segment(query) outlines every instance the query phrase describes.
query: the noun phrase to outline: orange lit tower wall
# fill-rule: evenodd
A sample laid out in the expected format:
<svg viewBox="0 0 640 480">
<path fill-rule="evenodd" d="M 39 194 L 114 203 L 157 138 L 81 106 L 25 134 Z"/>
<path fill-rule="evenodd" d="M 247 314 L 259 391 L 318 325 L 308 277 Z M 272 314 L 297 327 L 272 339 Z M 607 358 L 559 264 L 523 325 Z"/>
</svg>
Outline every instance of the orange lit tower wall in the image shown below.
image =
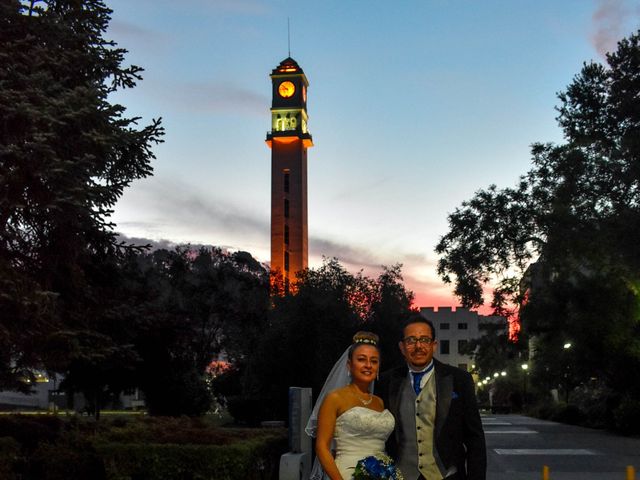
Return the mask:
<svg viewBox="0 0 640 480">
<path fill-rule="evenodd" d="M 271 269 L 282 274 L 286 291 L 295 280 L 295 273 L 308 267 L 307 175 L 307 149 L 313 145 L 312 138 L 307 126 L 308 118 L 306 107 L 308 81 L 303 71 L 293 59 L 288 57 L 279 64 L 271 73 L 272 85 L 271 130 L 267 134 L 266 143 L 271 149 L 272 168 L 271 183 Z"/>
</svg>

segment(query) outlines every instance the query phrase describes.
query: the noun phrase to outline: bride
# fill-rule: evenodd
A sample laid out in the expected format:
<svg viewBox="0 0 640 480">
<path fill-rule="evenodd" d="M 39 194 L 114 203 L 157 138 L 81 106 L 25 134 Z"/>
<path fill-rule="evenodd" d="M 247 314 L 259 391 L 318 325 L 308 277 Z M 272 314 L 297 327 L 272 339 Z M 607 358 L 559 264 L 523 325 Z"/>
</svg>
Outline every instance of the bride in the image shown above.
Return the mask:
<svg viewBox="0 0 640 480">
<path fill-rule="evenodd" d="M 378 336 L 369 332 L 359 332 L 354 335 L 352 344 L 334 366 L 321 392 L 307 425 L 307 433 L 316 437 L 316 460 L 311 477 L 312 480 L 319 480 L 323 478 L 333 480 L 351 480 L 357 462 L 367 456 L 383 454 L 387 437 L 393 431 L 395 423 L 393 415 L 385 409 L 382 399 L 372 394 L 372 384 L 379 371 L 380 355 L 377 345 Z M 335 444 L 335 458 L 331 453 Z"/>
</svg>

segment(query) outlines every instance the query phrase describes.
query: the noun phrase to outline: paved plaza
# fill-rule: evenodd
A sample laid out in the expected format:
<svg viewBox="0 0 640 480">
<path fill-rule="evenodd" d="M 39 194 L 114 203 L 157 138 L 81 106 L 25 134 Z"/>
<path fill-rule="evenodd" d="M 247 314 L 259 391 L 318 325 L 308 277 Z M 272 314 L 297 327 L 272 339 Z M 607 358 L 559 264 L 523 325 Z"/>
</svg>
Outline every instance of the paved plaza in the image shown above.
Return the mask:
<svg viewBox="0 0 640 480">
<path fill-rule="evenodd" d="M 640 480 L 640 438 L 625 437 L 598 430 L 568 425 L 517 415 L 484 415 L 483 420 L 488 453 L 488 480 L 542 480 L 543 465 L 549 467 L 549 480 L 625 480 L 627 466 L 632 465 L 636 471 L 636 479 Z"/>
</svg>

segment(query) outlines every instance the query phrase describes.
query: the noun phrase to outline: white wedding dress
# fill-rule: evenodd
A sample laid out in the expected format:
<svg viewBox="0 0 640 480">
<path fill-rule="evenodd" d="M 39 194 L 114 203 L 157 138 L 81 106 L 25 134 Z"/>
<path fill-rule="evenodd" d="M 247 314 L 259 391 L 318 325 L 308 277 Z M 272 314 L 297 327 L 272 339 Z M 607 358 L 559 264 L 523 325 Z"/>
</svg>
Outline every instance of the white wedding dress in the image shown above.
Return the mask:
<svg viewBox="0 0 640 480">
<path fill-rule="evenodd" d="M 358 461 L 368 456 L 385 453 L 385 442 L 395 427 L 395 420 L 390 411 L 386 409 L 380 412 L 364 407 L 356 406 L 342 413 L 336 420 L 334 434 L 336 445 L 336 451 L 335 462 L 344 480 L 351 479 Z"/>
</svg>

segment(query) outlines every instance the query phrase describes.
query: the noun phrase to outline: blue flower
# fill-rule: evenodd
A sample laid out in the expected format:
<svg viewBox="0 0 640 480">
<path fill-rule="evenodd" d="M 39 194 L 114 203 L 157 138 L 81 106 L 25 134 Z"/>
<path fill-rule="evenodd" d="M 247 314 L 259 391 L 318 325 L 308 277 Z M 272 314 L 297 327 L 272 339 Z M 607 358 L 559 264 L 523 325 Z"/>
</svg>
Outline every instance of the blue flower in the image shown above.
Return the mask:
<svg viewBox="0 0 640 480">
<path fill-rule="evenodd" d="M 354 480 L 403 480 L 403 477 L 400 471 L 395 465 L 392 459 L 386 455 L 380 454 L 381 455 L 369 456 L 362 459 L 357 463 L 353 476 Z"/>
</svg>

